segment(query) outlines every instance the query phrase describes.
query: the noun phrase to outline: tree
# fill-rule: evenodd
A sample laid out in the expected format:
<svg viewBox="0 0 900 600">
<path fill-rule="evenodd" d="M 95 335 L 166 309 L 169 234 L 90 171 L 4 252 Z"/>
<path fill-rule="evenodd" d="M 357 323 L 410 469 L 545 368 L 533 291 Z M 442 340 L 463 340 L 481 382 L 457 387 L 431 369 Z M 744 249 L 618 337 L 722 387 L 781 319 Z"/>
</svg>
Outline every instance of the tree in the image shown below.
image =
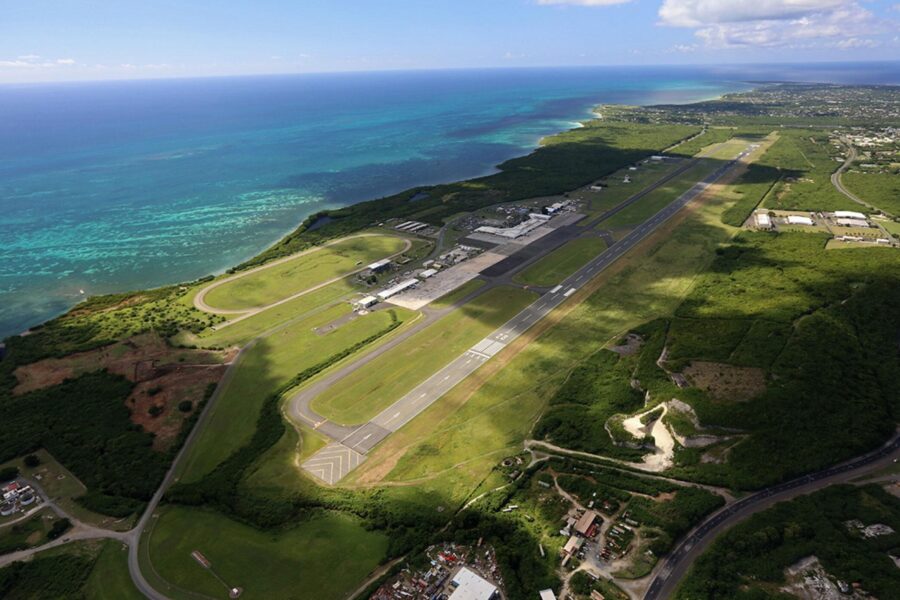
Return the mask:
<svg viewBox="0 0 900 600">
<path fill-rule="evenodd" d="M 40 458 L 34 454 L 28 454 L 24 459 L 24 465 L 29 468 L 34 468 L 41 464 Z"/>
<path fill-rule="evenodd" d="M 0 482 L 5 482 L 10 481 L 18 477 L 19 473 L 19 469 L 13 466 L 0 469 Z"/>
<path fill-rule="evenodd" d="M 191 411 L 193 407 L 193 403 L 189 400 L 185 400 L 180 402 L 178 406 L 179 411 L 186 413 Z"/>
</svg>

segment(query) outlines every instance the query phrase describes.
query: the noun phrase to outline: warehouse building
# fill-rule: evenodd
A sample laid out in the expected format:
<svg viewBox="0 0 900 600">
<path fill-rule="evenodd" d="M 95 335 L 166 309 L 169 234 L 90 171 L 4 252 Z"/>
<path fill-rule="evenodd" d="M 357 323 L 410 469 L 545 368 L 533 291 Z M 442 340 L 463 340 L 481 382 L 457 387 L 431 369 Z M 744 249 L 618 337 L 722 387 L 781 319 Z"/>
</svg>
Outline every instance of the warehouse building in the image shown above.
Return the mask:
<svg viewBox="0 0 900 600">
<path fill-rule="evenodd" d="M 481 577 L 473 571 L 466 567 L 462 567 L 451 580 L 451 584 L 456 588 L 450 596 L 449 600 L 491 600 L 497 596 L 497 587 Z"/>
<path fill-rule="evenodd" d="M 796 225 L 813 226 L 814 224 L 813 220 L 809 217 L 794 215 L 789 215 L 787 218 L 787 222 L 792 225 Z"/>
<path fill-rule="evenodd" d="M 833 213 L 833 214 L 836 219 L 853 219 L 866 220 L 866 216 L 862 213 L 855 211 L 846 211 L 840 210 Z"/>
<path fill-rule="evenodd" d="M 582 536 L 588 536 L 591 529 L 598 516 L 598 513 L 592 510 L 587 510 L 576 523 L 575 527 L 575 531 Z"/>
<path fill-rule="evenodd" d="M 772 225 L 771 220 L 768 214 L 764 212 L 760 212 L 755 214 L 755 219 L 757 227 L 761 229 L 771 229 Z"/>
<path fill-rule="evenodd" d="M 848 227 L 869 228 L 870 226 L 867 220 L 863 219 L 849 218 L 837 218 L 836 221 L 837 224 L 844 227 Z"/>
<path fill-rule="evenodd" d="M 368 265 L 367 269 L 373 273 L 380 273 L 386 271 L 390 267 L 391 263 L 391 259 L 383 259 Z"/>
</svg>

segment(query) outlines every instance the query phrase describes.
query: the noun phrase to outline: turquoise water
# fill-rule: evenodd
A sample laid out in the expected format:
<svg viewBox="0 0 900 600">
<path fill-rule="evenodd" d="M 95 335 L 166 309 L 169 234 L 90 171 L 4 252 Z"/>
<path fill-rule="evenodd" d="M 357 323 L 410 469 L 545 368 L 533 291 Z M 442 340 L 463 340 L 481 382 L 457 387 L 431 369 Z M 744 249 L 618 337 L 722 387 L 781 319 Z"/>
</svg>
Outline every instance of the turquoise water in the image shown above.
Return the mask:
<svg viewBox="0 0 900 600">
<path fill-rule="evenodd" d="M 381 73 L 75 84 L 0 86 L 0 336 L 15 333 L 62 312 L 87 295 L 149 287 L 192 279 L 222 270 L 261 251 L 312 212 L 389 194 L 416 185 L 449 181 L 488 173 L 502 160 L 528 152 L 541 137 L 572 126 L 597 103 L 688 102 L 746 88 L 740 72 L 724 69 L 592 68 Z"/>
</svg>

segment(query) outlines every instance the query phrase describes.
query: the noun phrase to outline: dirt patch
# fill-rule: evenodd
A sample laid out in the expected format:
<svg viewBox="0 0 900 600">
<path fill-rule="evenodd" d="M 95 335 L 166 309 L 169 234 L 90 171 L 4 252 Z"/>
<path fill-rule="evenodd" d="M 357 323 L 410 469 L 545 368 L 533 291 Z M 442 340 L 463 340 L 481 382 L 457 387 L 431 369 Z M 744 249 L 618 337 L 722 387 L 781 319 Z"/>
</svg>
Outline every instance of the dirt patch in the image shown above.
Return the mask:
<svg viewBox="0 0 900 600">
<path fill-rule="evenodd" d="M 57 385 L 68 379 L 101 369 L 124 376 L 135 383 L 155 377 L 158 369 L 167 365 L 220 365 L 228 362 L 236 355 L 235 351 L 223 352 L 174 348 L 167 345 L 164 339 L 154 333 L 140 335 L 93 350 L 72 354 L 63 358 L 50 358 L 19 367 L 13 372 L 18 382 L 12 394 L 17 395 Z"/>
<path fill-rule="evenodd" d="M 783 586 L 780 591 L 785 592 L 795 597 L 805 600 L 841 600 L 846 599 L 861 600 L 869 595 L 843 582 L 838 580 L 825 571 L 817 556 L 809 556 L 785 569 L 785 578 L 787 585 Z"/>
<path fill-rule="evenodd" d="M 143 334 L 98 349 L 70 355 L 60 359 L 47 359 L 17 368 L 14 373 L 18 381 L 13 393 L 18 395 L 60 384 L 65 380 L 102 369 L 122 376 L 137 384 L 125 403 L 132 411 L 131 420 L 155 435 L 153 446 L 155 450 L 166 451 L 180 432 L 182 424 L 201 400 L 209 384 L 217 383 L 225 373 L 226 365 L 237 355 L 235 351 L 222 352 L 174 348 L 167 345 L 164 339 L 155 334 Z M 191 410 L 178 410 L 181 402 L 190 402 Z"/>
<path fill-rule="evenodd" d="M 694 361 L 682 372 L 693 386 L 708 392 L 715 400 L 744 402 L 752 399 L 767 390 L 764 370 L 753 367 L 741 367 L 720 363 L 701 361 Z"/>
<path fill-rule="evenodd" d="M 625 337 L 618 345 L 609 347 L 610 351 L 617 353 L 623 356 L 629 356 L 637 354 L 644 342 L 643 338 L 639 335 L 633 333 L 629 333 Z"/>
</svg>

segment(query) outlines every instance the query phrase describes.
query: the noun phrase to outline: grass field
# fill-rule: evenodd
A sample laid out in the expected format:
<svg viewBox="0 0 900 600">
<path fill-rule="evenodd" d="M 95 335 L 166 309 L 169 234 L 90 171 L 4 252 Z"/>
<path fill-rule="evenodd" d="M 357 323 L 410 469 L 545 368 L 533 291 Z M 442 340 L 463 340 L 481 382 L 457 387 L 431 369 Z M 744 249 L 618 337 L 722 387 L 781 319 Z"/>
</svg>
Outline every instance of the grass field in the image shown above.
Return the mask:
<svg viewBox="0 0 900 600">
<path fill-rule="evenodd" d="M 635 226 L 645 221 L 689 189 L 700 180 L 716 169 L 719 162 L 712 159 L 701 159 L 698 164 L 648 194 L 630 206 L 598 224 L 597 228 L 606 229 Z"/>
<path fill-rule="evenodd" d="M 620 170 L 603 180 L 604 187 L 602 191 L 594 191 L 589 188 L 582 188 L 570 194 L 571 197 L 584 201 L 586 205 L 583 211 L 590 217 L 595 217 L 623 202 L 632 195 L 670 173 L 682 163 L 670 159 L 669 161 L 650 161 L 640 166 L 634 171 L 627 169 Z M 630 178 L 631 183 L 623 183 L 626 175 Z"/>
<path fill-rule="evenodd" d="M 500 287 L 484 293 L 341 380 L 313 401 L 313 408 L 325 417 L 340 423 L 355 424 L 367 421 L 496 328 L 501 325 L 538 297 L 534 294 L 516 288 Z"/>
<path fill-rule="evenodd" d="M 843 173 L 841 180 L 845 187 L 864 201 L 894 216 L 900 216 L 900 185 L 897 174 L 887 173 L 868 173 L 856 171 Z"/>
<path fill-rule="evenodd" d="M 246 309 L 266 305 L 300 292 L 330 279 L 348 274 L 371 262 L 402 251 L 407 242 L 403 238 L 385 235 L 359 237 L 348 239 L 267 268 L 246 275 L 223 284 L 209 292 L 204 300 L 211 306 L 227 310 Z"/>
<path fill-rule="evenodd" d="M 101 552 L 82 591 L 87 600 L 140 600 L 145 597 L 133 586 L 127 563 L 127 547 L 115 540 L 110 540 L 105 543 Z"/>
<path fill-rule="evenodd" d="M 252 434 L 263 400 L 298 373 L 324 360 L 340 351 L 381 331 L 392 322 L 390 311 L 377 311 L 354 319 L 321 336 L 313 330 L 351 313 L 350 305 L 340 304 L 280 329 L 260 340 L 241 356 L 239 365 L 220 398 L 210 419 L 185 462 L 183 479 L 187 481 L 197 480 L 247 441 Z M 391 309 L 401 321 L 410 318 L 414 313 L 401 308 Z"/>
<path fill-rule="evenodd" d="M 538 286 L 554 286 L 575 272 L 606 249 L 606 243 L 600 237 L 583 237 L 571 241 L 546 256 L 523 271 L 515 275 L 514 280 L 524 284 Z"/>
<path fill-rule="evenodd" d="M 240 346 L 263 333 L 273 328 L 295 319 L 308 317 L 314 312 L 322 310 L 354 292 L 354 287 L 345 279 L 333 283 L 313 292 L 304 295 L 246 318 L 220 329 L 208 329 L 197 336 L 179 336 L 178 341 L 185 344 L 192 344 L 202 347 L 226 347 L 234 345 Z"/>
<path fill-rule="evenodd" d="M 295 598 L 340 599 L 352 590 L 385 556 L 389 541 L 384 534 L 366 531 L 357 519 L 337 513 L 321 513 L 286 531 L 264 532 L 208 511 L 178 507 L 170 507 L 163 510 L 151 533 L 150 554 L 154 568 L 162 577 L 173 585 L 215 598 L 227 598 L 227 589 L 190 556 L 197 549 L 211 562 L 212 568 L 229 586 L 243 587 L 243 599 Z"/>
</svg>

